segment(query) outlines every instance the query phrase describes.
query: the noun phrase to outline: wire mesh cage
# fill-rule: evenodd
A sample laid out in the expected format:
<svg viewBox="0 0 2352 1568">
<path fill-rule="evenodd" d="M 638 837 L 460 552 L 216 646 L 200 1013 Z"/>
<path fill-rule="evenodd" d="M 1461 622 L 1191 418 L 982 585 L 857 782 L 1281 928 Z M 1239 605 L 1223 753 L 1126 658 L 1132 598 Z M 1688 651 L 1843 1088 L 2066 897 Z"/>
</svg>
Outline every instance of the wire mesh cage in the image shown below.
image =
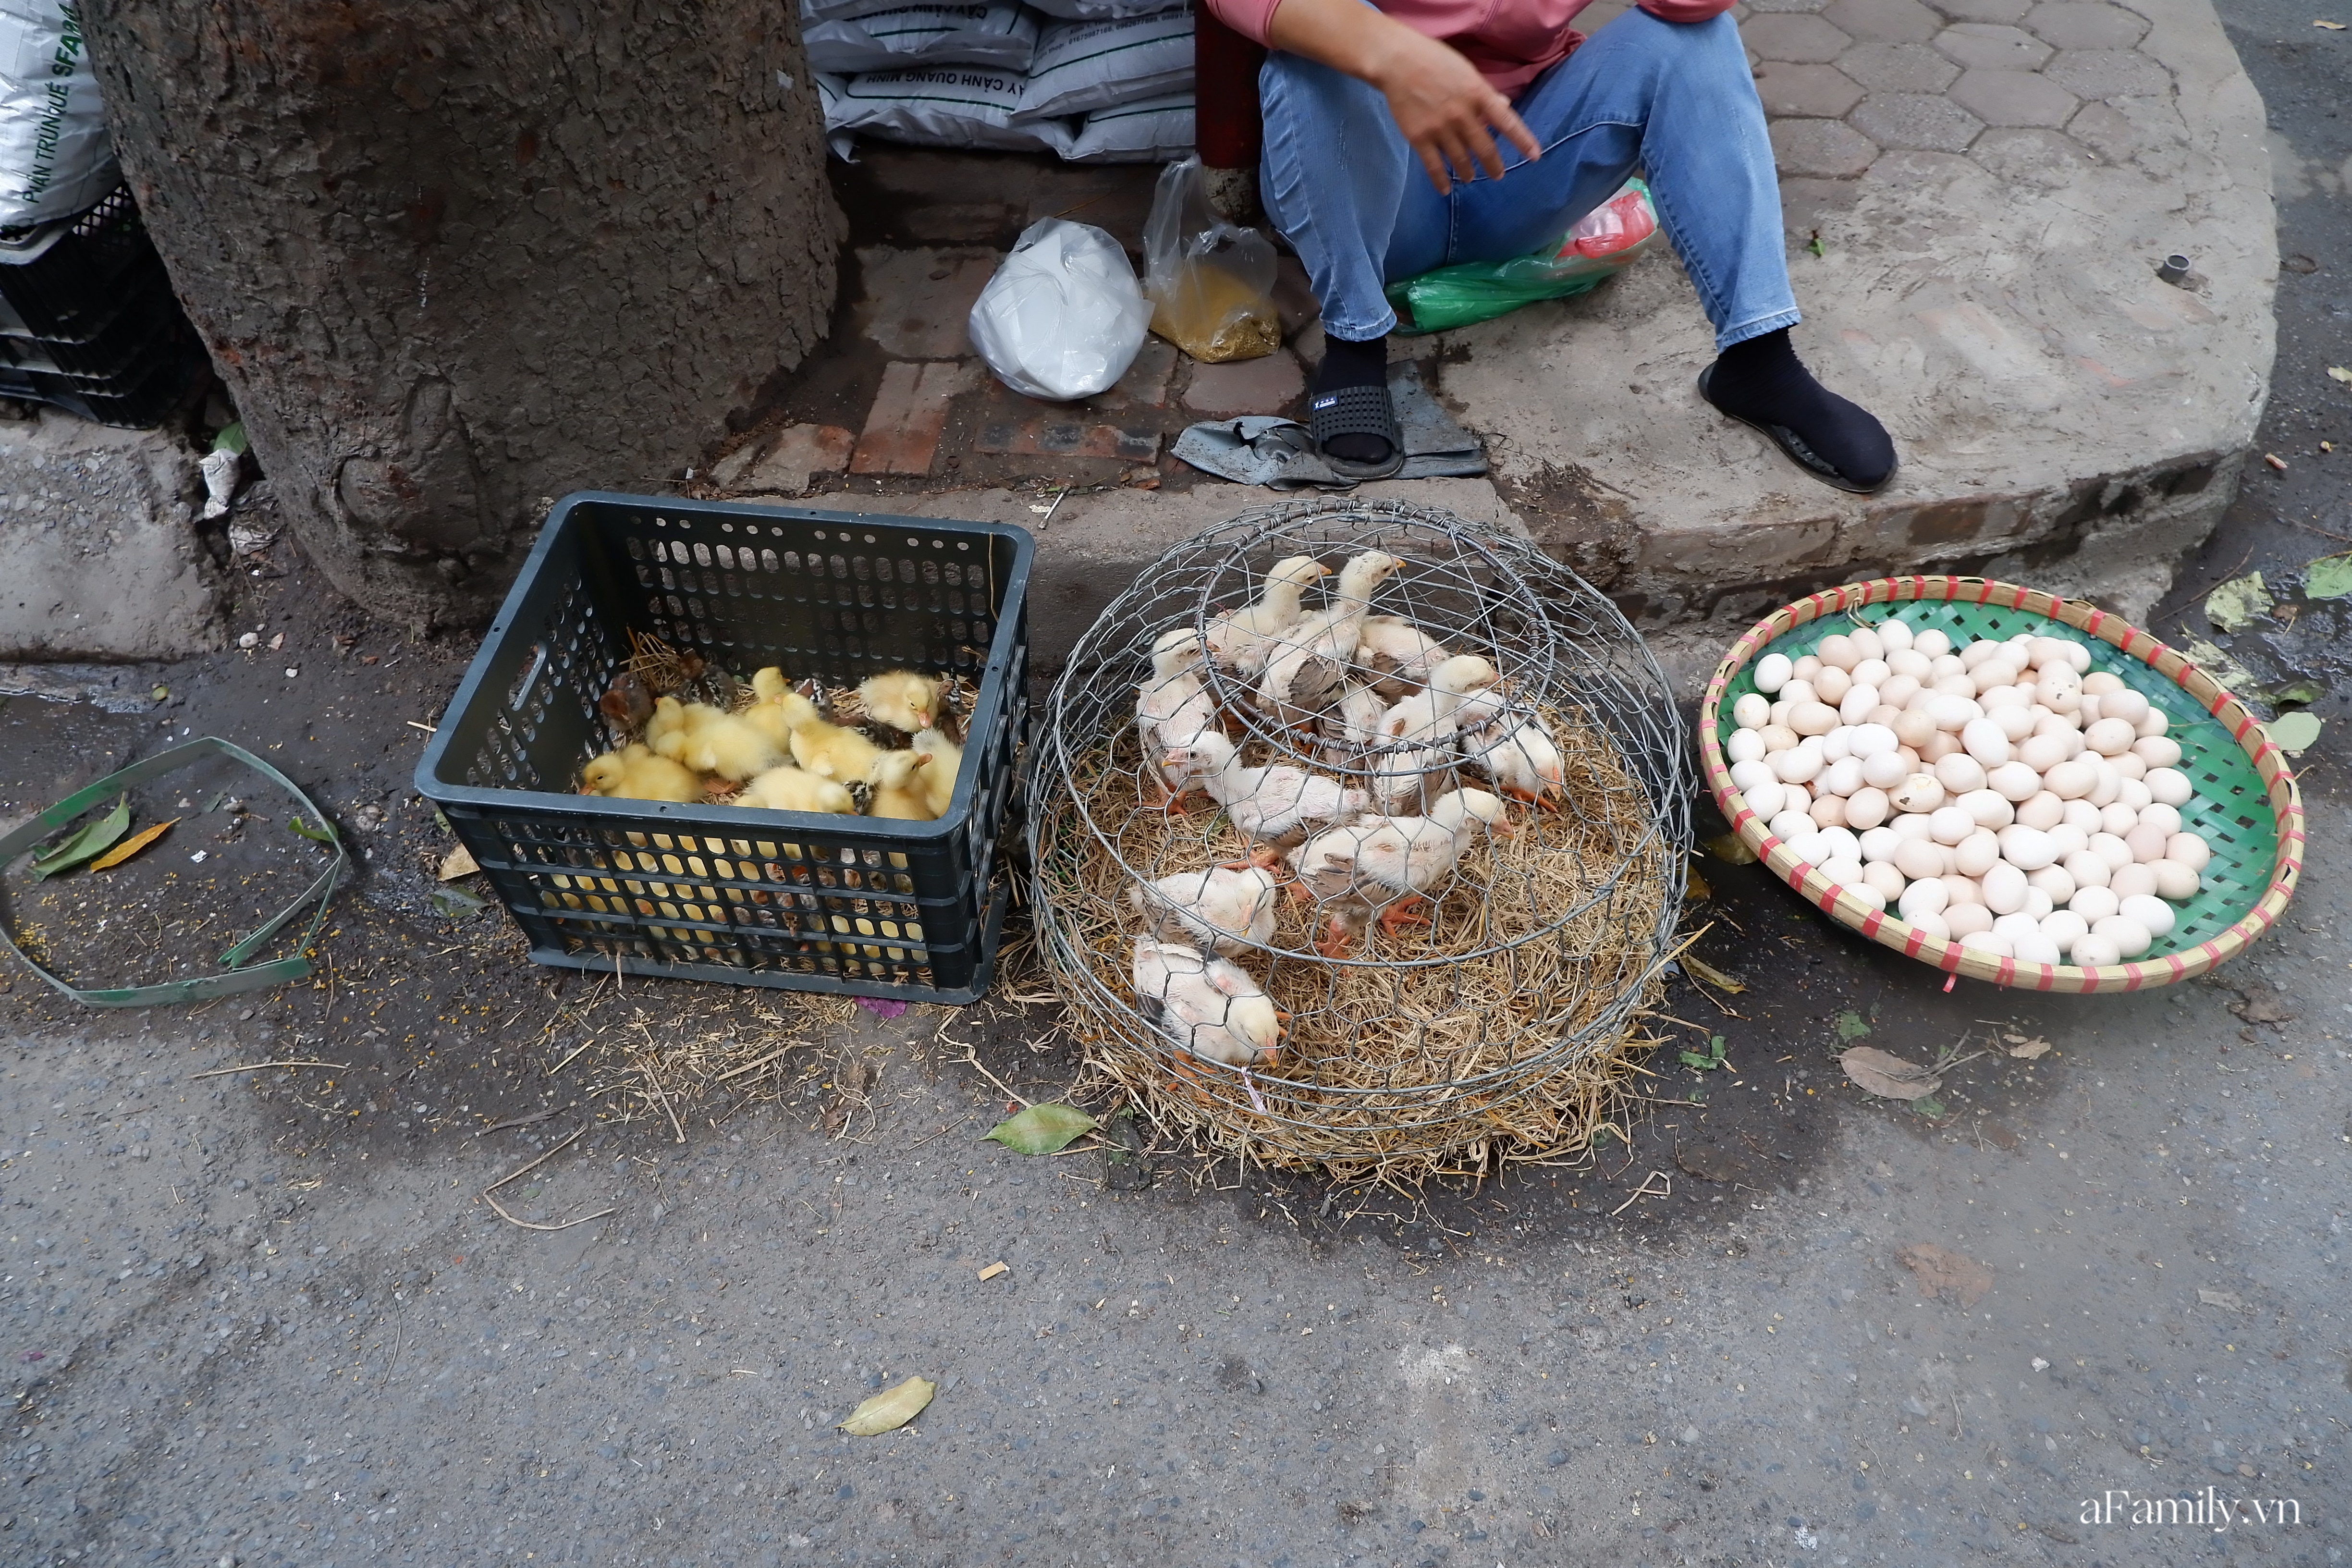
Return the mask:
<svg viewBox="0 0 2352 1568">
<path fill-rule="evenodd" d="M 1052 693 L 1032 760 L 1035 798 L 1030 826 L 1036 938 L 1097 1069 L 1122 1085 L 1153 1118 L 1264 1160 L 1349 1172 L 1406 1161 L 1433 1167 L 1577 1148 L 1604 1110 L 1636 1016 L 1671 949 L 1689 832 L 1685 747 L 1666 680 L 1631 626 L 1608 600 L 1522 538 L 1435 509 L 1343 498 L 1288 504 L 1242 515 L 1162 554 L 1087 630 Z"/>
</svg>

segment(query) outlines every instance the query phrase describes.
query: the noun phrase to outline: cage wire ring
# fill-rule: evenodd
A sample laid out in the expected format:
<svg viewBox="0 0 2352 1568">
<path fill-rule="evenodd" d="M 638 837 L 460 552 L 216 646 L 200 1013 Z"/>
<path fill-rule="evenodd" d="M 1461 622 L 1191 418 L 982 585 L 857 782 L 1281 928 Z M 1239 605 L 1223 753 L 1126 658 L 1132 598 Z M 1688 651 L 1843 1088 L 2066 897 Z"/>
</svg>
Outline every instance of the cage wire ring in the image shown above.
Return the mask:
<svg viewBox="0 0 2352 1568">
<path fill-rule="evenodd" d="M 1525 539 L 1437 509 L 1339 497 L 1254 510 L 1171 549 L 1143 571 L 1082 636 L 1051 696 L 1033 757 L 1037 797 L 1028 825 L 1037 941 L 1099 1069 L 1152 1113 L 1263 1157 L 1341 1168 L 1408 1157 L 1434 1161 L 1493 1144 L 1529 1152 L 1578 1146 L 1603 1110 L 1612 1068 L 1671 948 L 1690 829 L 1683 731 L 1664 675 L 1616 606 Z M 1148 755 L 1135 721 L 1139 698 L 1167 688 L 1153 654 L 1180 668 L 1238 608 L 1265 601 L 1276 562 L 1312 555 L 1296 610 L 1342 623 L 1306 623 L 1254 673 L 1202 658 L 1192 674 L 1217 736 Z M 1362 596 L 1381 638 L 1338 651 L 1352 605 L 1339 584 L 1370 583 L 1378 568 L 1346 564 L 1377 550 L 1396 562 Z M 1526 763 L 1550 756 L 1546 810 L 1503 801 Z M 1322 626 L 1323 670 L 1293 647 Z M 1202 779 L 1223 793 L 1208 809 L 1187 801 Z M 1402 866 L 1403 882 L 1371 878 L 1371 865 Z"/>
</svg>

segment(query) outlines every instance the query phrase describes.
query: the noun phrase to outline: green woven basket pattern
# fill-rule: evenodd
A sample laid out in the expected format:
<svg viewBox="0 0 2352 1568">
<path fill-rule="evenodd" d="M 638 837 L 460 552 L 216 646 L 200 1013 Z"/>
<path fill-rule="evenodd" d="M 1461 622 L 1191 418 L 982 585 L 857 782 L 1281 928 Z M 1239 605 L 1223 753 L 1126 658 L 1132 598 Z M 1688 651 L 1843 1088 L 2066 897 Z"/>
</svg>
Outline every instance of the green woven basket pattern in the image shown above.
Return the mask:
<svg viewBox="0 0 2352 1568">
<path fill-rule="evenodd" d="M 2137 962 L 2149 962 L 2196 948 L 2247 915 L 2273 881 L 2278 847 L 2274 816 L 2253 763 L 2224 727 L 2156 668 L 2072 626 L 2028 610 L 1949 600 L 1918 600 L 1868 606 L 1864 615 L 1833 615 L 1805 623 L 1761 648 L 1730 680 L 1717 711 L 1719 744 L 1733 732 L 1732 708 L 1738 698 L 1754 690 L 1753 669 L 1767 653 L 1782 653 L 1793 660 L 1813 651 L 1823 637 L 1898 614 L 1916 630 L 1940 628 L 1958 645 L 1973 638 L 2005 638 L 2023 630 L 2082 644 L 2091 650 L 2091 670 L 2113 672 L 2168 715 L 2168 734 L 2183 748 L 2179 769 L 2190 778 L 2195 793 L 2180 812 L 2184 828 L 2202 836 L 2212 851 L 2197 895 L 2178 909 L 2176 926 Z"/>
</svg>

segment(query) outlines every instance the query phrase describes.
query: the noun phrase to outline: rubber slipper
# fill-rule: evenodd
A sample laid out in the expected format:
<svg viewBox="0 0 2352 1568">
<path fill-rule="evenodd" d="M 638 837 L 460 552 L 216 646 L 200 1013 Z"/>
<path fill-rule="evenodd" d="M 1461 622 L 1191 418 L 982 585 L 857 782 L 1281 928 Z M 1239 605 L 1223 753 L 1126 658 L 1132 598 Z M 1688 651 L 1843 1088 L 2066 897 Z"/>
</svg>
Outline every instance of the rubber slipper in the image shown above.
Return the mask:
<svg viewBox="0 0 2352 1568">
<path fill-rule="evenodd" d="M 1866 485 L 1852 480 L 1814 450 L 1790 426 L 1754 419 L 1719 406 L 1707 393 L 1714 364 L 1710 364 L 1700 372 L 1696 384 L 1702 398 L 1719 412 L 1762 433 L 1798 468 L 1821 482 L 1848 493 L 1871 494 L 1885 489 L 1899 470 L 1899 458 L 1885 476 L 1875 484 Z"/>
<path fill-rule="evenodd" d="M 1310 401 L 1309 433 L 1320 459 L 1339 478 L 1360 481 L 1391 478 L 1402 468 L 1406 456 L 1390 388 L 1384 384 L 1350 386 L 1314 395 Z M 1364 435 L 1386 438 L 1391 448 L 1387 457 L 1376 463 L 1356 462 L 1332 455 L 1328 449 L 1328 439 L 1340 435 Z"/>
</svg>

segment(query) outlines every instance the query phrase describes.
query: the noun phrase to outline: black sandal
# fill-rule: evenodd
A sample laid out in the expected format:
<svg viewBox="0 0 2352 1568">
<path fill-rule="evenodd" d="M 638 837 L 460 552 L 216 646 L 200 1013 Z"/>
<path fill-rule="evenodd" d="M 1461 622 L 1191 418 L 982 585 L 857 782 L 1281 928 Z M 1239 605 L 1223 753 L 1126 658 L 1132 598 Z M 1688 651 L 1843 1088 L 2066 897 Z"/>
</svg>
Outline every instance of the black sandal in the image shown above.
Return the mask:
<svg viewBox="0 0 2352 1568">
<path fill-rule="evenodd" d="M 1405 458 L 1402 434 L 1388 385 L 1351 385 L 1311 395 L 1309 430 L 1318 456 L 1339 477 L 1359 482 L 1391 478 L 1402 468 Z M 1357 462 L 1332 455 L 1326 446 L 1330 438 L 1345 435 L 1365 435 L 1387 439 L 1391 447 L 1388 456 L 1377 463 Z"/>
<path fill-rule="evenodd" d="M 1768 437 L 1785 456 L 1811 477 L 1843 491 L 1856 494 L 1874 494 L 1890 485 L 1899 468 L 1899 463 L 1890 467 L 1886 475 L 1875 484 L 1864 485 L 1851 479 L 1811 447 L 1795 430 L 1786 426 L 1749 418 L 1720 407 L 1707 393 L 1714 364 L 1710 364 L 1700 372 L 1696 385 L 1703 399 L 1721 412 Z"/>
</svg>

